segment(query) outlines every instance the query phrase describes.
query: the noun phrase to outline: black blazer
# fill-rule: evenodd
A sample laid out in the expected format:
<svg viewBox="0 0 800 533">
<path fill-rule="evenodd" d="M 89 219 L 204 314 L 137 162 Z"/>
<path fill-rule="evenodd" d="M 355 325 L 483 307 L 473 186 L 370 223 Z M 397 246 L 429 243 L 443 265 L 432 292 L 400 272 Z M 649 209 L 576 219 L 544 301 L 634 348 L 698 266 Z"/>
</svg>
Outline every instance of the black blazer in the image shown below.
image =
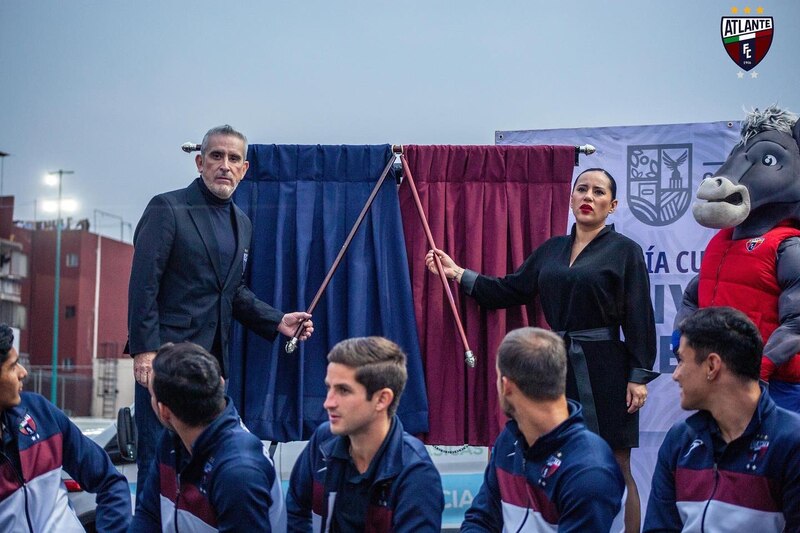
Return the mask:
<svg viewBox="0 0 800 533">
<path fill-rule="evenodd" d="M 277 336 L 277 327 L 284 313 L 257 299 L 242 281 L 252 234 L 252 225 L 244 213 L 233 203 L 238 244 L 230 270 L 224 277 L 220 270 L 218 248 L 211 222 L 208 204 L 203 196 L 198 178 L 186 188 L 157 195 L 148 204 L 134 234 L 134 254 L 129 289 L 128 321 L 130 354 L 155 351 L 165 342 L 192 341 L 210 350 L 218 327 L 220 331 L 224 372 L 229 366 L 228 344 L 232 316 L 258 335 L 271 340 Z"/>
</svg>

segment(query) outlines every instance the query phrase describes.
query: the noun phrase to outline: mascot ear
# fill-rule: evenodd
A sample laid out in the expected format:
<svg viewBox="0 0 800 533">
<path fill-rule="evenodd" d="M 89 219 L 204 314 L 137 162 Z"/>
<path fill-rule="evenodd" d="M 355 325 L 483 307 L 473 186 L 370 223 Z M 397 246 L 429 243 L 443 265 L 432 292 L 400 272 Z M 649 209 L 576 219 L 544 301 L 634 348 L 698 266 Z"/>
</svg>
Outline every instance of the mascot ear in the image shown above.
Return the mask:
<svg viewBox="0 0 800 533">
<path fill-rule="evenodd" d="M 799 147 L 800 147 L 800 119 L 798 119 L 795 124 L 792 131 L 793 131 L 793 136 Z"/>
</svg>

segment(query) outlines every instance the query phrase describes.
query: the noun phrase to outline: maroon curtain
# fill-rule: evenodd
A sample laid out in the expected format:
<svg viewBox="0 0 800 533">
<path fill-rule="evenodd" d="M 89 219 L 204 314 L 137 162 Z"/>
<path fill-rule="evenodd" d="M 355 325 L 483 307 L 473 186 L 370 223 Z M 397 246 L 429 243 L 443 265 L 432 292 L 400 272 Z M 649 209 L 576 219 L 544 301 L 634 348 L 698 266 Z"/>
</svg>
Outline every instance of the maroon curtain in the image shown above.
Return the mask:
<svg viewBox="0 0 800 533">
<path fill-rule="evenodd" d="M 569 205 L 570 183 L 574 166 L 575 149 L 571 146 L 406 146 L 404 150 L 436 245 L 450 254 L 458 265 L 486 274 L 499 276 L 514 271 L 535 248 L 552 236 L 565 234 Z M 425 441 L 435 444 L 454 444 L 490 445 L 506 422 L 497 402 L 495 351 L 507 331 L 526 325 L 545 325 L 537 304 L 505 310 L 489 311 L 480 309 L 473 300 L 461 294 L 455 281 L 451 285 L 471 349 L 477 358 L 476 368 L 468 369 L 464 362 L 464 350 L 439 278 L 429 273 L 423 262 L 429 246 L 406 179 L 399 190 L 417 324 L 425 369 L 430 417 L 430 431 Z"/>
</svg>

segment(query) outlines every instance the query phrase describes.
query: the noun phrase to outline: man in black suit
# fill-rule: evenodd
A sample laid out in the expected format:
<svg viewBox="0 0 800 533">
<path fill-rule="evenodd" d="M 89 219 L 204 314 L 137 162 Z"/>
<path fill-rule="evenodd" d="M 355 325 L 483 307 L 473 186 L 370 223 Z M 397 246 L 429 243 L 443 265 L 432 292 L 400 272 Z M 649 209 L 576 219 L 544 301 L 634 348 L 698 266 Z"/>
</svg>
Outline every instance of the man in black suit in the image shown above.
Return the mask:
<svg viewBox="0 0 800 533">
<path fill-rule="evenodd" d="M 139 491 L 153 459 L 155 443 L 162 428 L 151 409 L 147 385 L 153 358 L 162 343 L 189 341 L 200 345 L 217 357 L 224 374 L 229 367 L 228 341 L 232 317 L 252 331 L 270 340 L 280 333 L 291 337 L 299 324 L 306 320 L 299 339 L 306 340 L 314 330 L 310 315 L 302 312 L 284 313 L 257 299 L 243 281 L 253 227 L 246 216 L 232 201 L 232 194 L 248 169 L 246 137 L 229 125 L 209 129 L 204 137 L 196 163 L 200 176 L 186 188 L 157 195 L 148 204 L 134 234 L 134 254 L 129 289 L 129 353 L 134 356 L 135 396 L 135 415 L 139 436 L 138 443 Z"/>
</svg>

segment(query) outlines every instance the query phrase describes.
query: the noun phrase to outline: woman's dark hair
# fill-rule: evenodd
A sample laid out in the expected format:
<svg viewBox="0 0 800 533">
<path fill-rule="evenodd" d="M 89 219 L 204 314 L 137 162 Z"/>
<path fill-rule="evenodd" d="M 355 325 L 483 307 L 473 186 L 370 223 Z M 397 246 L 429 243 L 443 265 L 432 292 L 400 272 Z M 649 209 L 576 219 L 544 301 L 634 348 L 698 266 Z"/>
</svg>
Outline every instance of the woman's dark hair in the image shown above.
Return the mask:
<svg viewBox="0 0 800 533">
<path fill-rule="evenodd" d="M 609 180 L 610 184 L 611 197 L 612 201 L 616 199 L 617 190 L 617 186 L 616 181 L 612 175 L 606 170 L 598 167 L 599 168 L 590 168 L 583 171 L 576 177 L 574 182 L 573 189 L 574 190 L 580 177 L 584 174 L 590 172 L 600 172 L 604 174 Z"/>
</svg>

